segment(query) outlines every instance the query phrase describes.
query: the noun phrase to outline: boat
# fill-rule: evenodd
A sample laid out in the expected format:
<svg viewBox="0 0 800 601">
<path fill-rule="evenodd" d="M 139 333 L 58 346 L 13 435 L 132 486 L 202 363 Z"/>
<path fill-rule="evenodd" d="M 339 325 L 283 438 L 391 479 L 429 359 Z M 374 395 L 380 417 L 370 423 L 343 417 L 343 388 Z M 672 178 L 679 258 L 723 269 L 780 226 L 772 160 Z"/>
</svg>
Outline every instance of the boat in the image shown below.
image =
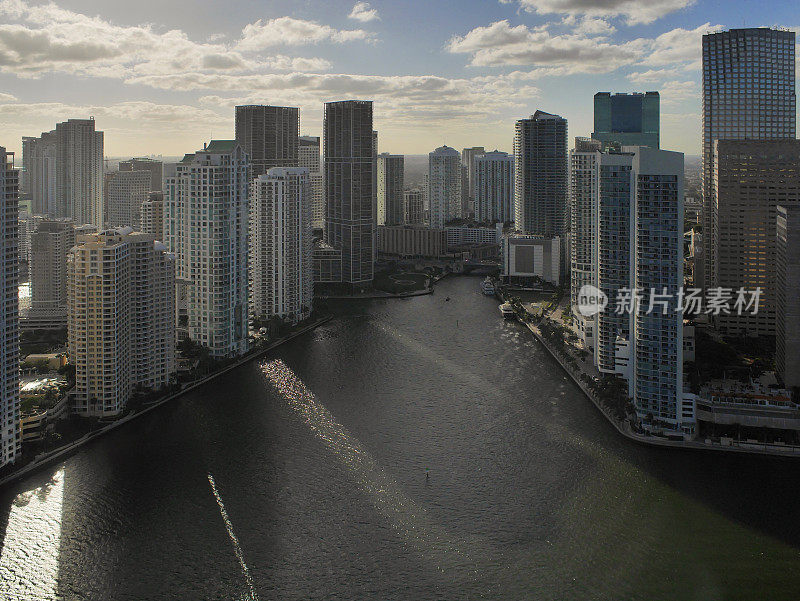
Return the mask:
<svg viewBox="0 0 800 601">
<path fill-rule="evenodd" d="M 495 295 L 495 289 L 494 284 L 490 277 L 487 276 L 481 284 L 481 288 L 484 295 L 491 296 Z"/>
<path fill-rule="evenodd" d="M 499 309 L 505 320 L 506 319 L 516 319 L 516 314 L 511 304 L 507 302 L 500 305 Z"/>
</svg>

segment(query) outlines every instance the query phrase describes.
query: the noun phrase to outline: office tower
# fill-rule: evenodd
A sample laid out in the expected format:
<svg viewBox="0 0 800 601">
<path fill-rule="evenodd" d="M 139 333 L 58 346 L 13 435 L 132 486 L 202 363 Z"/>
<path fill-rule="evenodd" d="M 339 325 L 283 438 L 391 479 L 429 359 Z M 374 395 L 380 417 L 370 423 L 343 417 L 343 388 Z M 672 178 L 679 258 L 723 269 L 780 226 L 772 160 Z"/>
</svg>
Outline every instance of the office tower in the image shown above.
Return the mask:
<svg viewBox="0 0 800 601">
<path fill-rule="evenodd" d="M 442 228 L 449 220 L 462 218 L 461 169 L 461 162 L 459 153 L 453 148 L 446 146 L 442 146 L 429 154 L 428 181 L 428 198 L 430 215 L 429 220 L 431 227 Z"/>
<path fill-rule="evenodd" d="M 474 173 L 474 184 L 472 188 L 472 197 L 474 204 L 475 219 L 479 221 L 500 222 L 508 222 L 514 219 L 513 211 L 514 193 L 514 157 L 507 153 L 496 150 L 475 157 L 473 161 Z"/>
<path fill-rule="evenodd" d="M 311 190 L 308 170 L 303 167 L 290 168 L 273 168 L 255 180 L 253 196 L 250 203 L 250 311 L 253 318 L 266 319 L 276 316 L 296 322 L 309 317 L 312 308 L 313 294 L 312 259 Z"/>
<path fill-rule="evenodd" d="M 132 158 L 119 163 L 119 171 L 123 172 L 130 171 L 148 171 L 151 175 L 149 187 L 149 191 L 162 191 L 163 166 L 163 162 L 149 158 Z"/>
<path fill-rule="evenodd" d="M 421 225 L 425 223 L 424 207 L 423 200 L 423 192 L 419 189 L 413 189 L 404 191 L 404 223 L 408 225 Z"/>
<path fill-rule="evenodd" d="M 118 227 L 129 226 L 141 232 L 140 215 L 140 208 L 143 202 L 149 198 L 152 181 L 152 173 L 146 169 L 141 171 L 117 171 L 106 174 L 104 190 L 105 198 L 105 212 L 106 216 L 105 225 L 112 227 Z"/>
<path fill-rule="evenodd" d="M 19 340 L 18 317 L 18 207 L 19 172 L 13 165 L 14 154 L 6 151 L 5 147 L 0 147 L 0 220 L 0 262 L 2 266 L 0 273 L 0 284 L 3 293 L 0 297 L 0 393 L 0 418 L 2 422 L 0 433 L 0 467 L 15 462 L 21 453 L 20 416 L 19 401 Z"/>
<path fill-rule="evenodd" d="M 265 173 L 272 167 L 297 167 L 299 160 L 299 109 L 295 107 L 285 107 L 258 105 L 245 105 L 235 107 L 235 140 L 249 157 L 251 166 L 250 175 L 253 179 Z"/>
<path fill-rule="evenodd" d="M 591 138 L 600 141 L 605 149 L 614 144 L 629 146 L 647 146 L 658 150 L 660 142 L 660 96 L 658 92 L 635 93 L 621 93 L 597 92 L 594 97 L 594 131 Z"/>
<path fill-rule="evenodd" d="M 76 240 L 75 228 L 72 222 L 67 220 L 44 220 L 39 223 L 31 236 L 31 260 L 29 265 L 31 296 L 31 305 L 27 315 L 27 322 L 42 326 L 63 327 L 67 321 L 67 257 Z"/>
<path fill-rule="evenodd" d="M 176 302 L 178 306 L 179 327 L 185 327 L 190 338 L 208 348 L 211 356 L 218 358 L 239 356 L 247 351 L 248 321 L 248 283 L 247 252 L 249 159 L 241 146 L 233 140 L 212 140 L 208 145 L 192 154 L 187 154 L 180 163 L 164 165 L 164 243 L 176 257 Z"/>
<path fill-rule="evenodd" d="M 461 155 L 462 164 L 465 168 L 466 182 L 467 189 L 462 191 L 462 196 L 465 200 L 462 207 L 462 215 L 466 216 L 473 212 L 477 214 L 475 203 L 476 198 L 475 187 L 476 172 L 475 159 L 476 158 L 485 154 L 485 147 L 471 147 L 469 148 L 464 148 Z"/>
<path fill-rule="evenodd" d="M 57 148 L 56 163 L 57 179 L 56 202 L 57 208 L 55 217 L 70 218 L 75 224 L 92 224 L 102 229 L 105 219 L 104 213 L 103 176 L 103 157 L 104 139 L 103 132 L 96 131 L 94 118 L 88 119 L 72 119 L 56 125 Z"/>
<path fill-rule="evenodd" d="M 351 100 L 325 103 L 324 124 L 324 172 L 326 207 L 325 240 L 330 246 L 341 252 L 341 273 L 343 282 L 357 286 L 367 285 L 373 280 L 375 231 L 374 193 L 376 189 L 374 182 L 374 171 L 373 106 L 371 101 Z"/>
<path fill-rule="evenodd" d="M 712 222 L 716 200 L 712 172 L 714 161 L 713 153 L 715 140 L 754 140 L 791 139 L 796 137 L 795 56 L 795 35 L 793 31 L 762 28 L 746 28 L 704 35 L 702 41 L 703 89 L 702 109 L 703 171 L 703 246 L 705 287 L 712 287 L 716 281 L 715 248 L 717 244 Z"/>
<path fill-rule="evenodd" d="M 307 168 L 309 172 L 312 198 L 311 196 L 312 226 L 315 230 L 324 228 L 325 214 L 325 202 L 323 178 L 321 167 L 320 144 L 320 138 L 317 136 L 300 136 L 299 141 L 299 166 Z"/>
<path fill-rule="evenodd" d="M 711 176 L 714 182 L 715 202 L 710 216 L 711 229 L 715 242 L 713 249 L 714 279 L 707 285 L 715 287 L 731 288 L 734 292 L 740 288 L 750 291 L 761 288 L 761 297 L 757 314 L 751 311 L 723 313 L 712 318 L 722 334 L 753 336 L 775 336 L 775 282 L 776 210 L 778 203 L 786 206 L 800 202 L 800 140 L 767 141 L 733 140 L 716 140 L 713 147 Z"/>
<path fill-rule="evenodd" d="M 548 237 L 563 237 L 566 232 L 568 212 L 568 172 L 567 121 L 559 116 L 538 110 L 528 119 L 516 121 L 515 140 L 515 228 L 523 233 Z"/>
<path fill-rule="evenodd" d="M 70 362 L 75 368 L 76 383 L 72 393 L 74 410 L 78 415 L 100 417 L 119 415 L 136 389 L 158 390 L 169 384 L 174 368 L 175 335 L 174 280 L 174 258 L 151 234 L 133 233 L 129 227 L 94 234 L 80 235 L 68 258 L 68 345 Z"/>
<path fill-rule="evenodd" d="M 149 193 L 148 198 L 142 202 L 139 211 L 139 216 L 140 232 L 153 234 L 157 240 L 163 240 L 164 234 L 164 196 L 162 191 L 154 191 Z"/>
<path fill-rule="evenodd" d="M 404 156 L 384 153 L 377 156 L 377 225 L 399 225 L 404 223 Z"/>
<path fill-rule="evenodd" d="M 776 369 L 786 388 L 800 386 L 800 205 L 777 205 L 776 290 L 776 353 L 775 357 Z"/>
<path fill-rule="evenodd" d="M 23 137 L 23 163 L 27 188 L 26 192 L 30 195 L 33 214 L 49 215 L 54 216 L 58 213 L 57 192 L 58 188 L 56 164 L 57 150 L 57 137 L 55 131 L 43 133 L 40 138 L 32 137 Z"/>
</svg>

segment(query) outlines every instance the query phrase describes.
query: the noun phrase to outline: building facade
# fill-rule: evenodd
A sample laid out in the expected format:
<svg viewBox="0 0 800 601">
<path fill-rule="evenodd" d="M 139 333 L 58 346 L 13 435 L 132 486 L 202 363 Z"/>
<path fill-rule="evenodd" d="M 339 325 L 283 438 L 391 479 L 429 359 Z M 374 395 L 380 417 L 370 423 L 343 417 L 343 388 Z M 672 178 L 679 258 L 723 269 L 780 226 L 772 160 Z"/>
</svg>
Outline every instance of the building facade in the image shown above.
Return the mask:
<svg viewBox="0 0 800 601">
<path fill-rule="evenodd" d="M 442 229 L 414 226 L 379 226 L 377 238 L 379 254 L 402 258 L 436 258 L 446 255 L 448 249 L 446 232 Z"/>
<path fill-rule="evenodd" d="M 67 321 L 67 257 L 76 240 L 76 232 L 73 223 L 68 220 L 44 220 L 39 223 L 36 230 L 31 236 L 32 259 L 29 264 L 31 296 L 31 305 L 25 320 L 28 325 L 41 323 L 55 327 L 63 327 Z"/>
<path fill-rule="evenodd" d="M 424 196 L 423 191 L 419 189 L 404 190 L 404 224 L 411 225 L 421 225 L 425 223 Z"/>
<path fill-rule="evenodd" d="M 620 146 L 647 146 L 658 150 L 660 143 L 660 96 L 658 92 L 652 91 L 644 93 L 620 93 L 598 92 L 594 97 L 594 131 L 591 138 L 600 141 L 605 149 L 614 144 Z"/>
<path fill-rule="evenodd" d="M 377 224 L 391 226 L 404 224 L 404 156 L 382 153 L 377 156 Z"/>
<path fill-rule="evenodd" d="M 429 154 L 428 178 L 427 182 L 429 211 L 429 227 L 442 228 L 449 220 L 462 218 L 461 161 L 459 153 L 453 148 L 446 146 L 442 146 Z"/>
<path fill-rule="evenodd" d="M 137 389 L 158 390 L 168 385 L 175 368 L 174 257 L 149 234 L 133 233 L 129 227 L 80 236 L 68 259 L 68 343 L 70 363 L 75 367 L 76 384 L 71 393 L 76 414 L 84 416 L 105 417 L 119 415 Z"/>
<path fill-rule="evenodd" d="M 180 163 L 165 166 L 164 189 L 164 242 L 169 250 L 175 254 L 177 287 L 183 292 L 176 293 L 179 327 L 185 327 L 189 337 L 208 348 L 211 356 L 220 358 L 240 356 L 248 349 L 248 206 L 249 160 L 241 146 L 233 140 L 212 140 L 206 147 L 192 154 L 187 154 Z"/>
<path fill-rule="evenodd" d="M 462 208 L 462 215 L 466 217 L 473 213 L 477 213 L 475 204 L 476 196 L 475 192 L 476 170 L 475 159 L 485 154 L 485 147 L 471 147 L 469 148 L 464 148 L 461 155 L 462 163 L 464 170 L 462 182 L 462 197 L 464 200 Z"/>
<path fill-rule="evenodd" d="M 117 171 L 106 174 L 104 188 L 106 224 L 111 227 L 132 227 L 137 230 L 141 230 L 140 217 L 141 204 L 149 198 L 152 182 L 152 173 L 147 170 L 128 171 Z"/>
<path fill-rule="evenodd" d="M 800 386 L 800 205 L 777 206 L 776 291 L 776 353 L 775 358 L 776 370 L 781 377 L 786 387 Z"/>
<path fill-rule="evenodd" d="M 164 193 L 159 191 L 149 192 L 148 198 L 140 205 L 139 212 L 138 222 L 140 226 L 140 231 L 154 235 L 157 240 L 164 240 Z"/>
<path fill-rule="evenodd" d="M 259 105 L 242 105 L 235 108 L 235 140 L 250 158 L 251 168 L 251 179 L 267 173 L 271 167 L 295 167 L 299 165 L 299 108 Z"/>
<path fill-rule="evenodd" d="M 150 174 L 150 180 L 149 191 L 162 191 L 163 179 L 163 164 L 161 161 L 149 158 L 132 158 L 125 161 L 120 161 L 119 166 L 119 171 L 123 172 L 130 171 L 148 171 Z"/>
<path fill-rule="evenodd" d="M 474 173 L 471 195 L 474 205 L 474 213 L 476 221 L 501 222 L 509 222 L 514 220 L 514 157 L 507 153 L 496 150 L 475 157 L 472 162 Z"/>
<path fill-rule="evenodd" d="M 255 180 L 250 206 L 250 311 L 253 318 L 268 319 L 274 316 L 297 322 L 309 317 L 312 307 L 313 297 L 312 252 L 313 248 L 311 215 L 312 195 L 308 169 L 302 167 L 294 168 L 273 168 Z"/>
<path fill-rule="evenodd" d="M 323 176 L 321 168 L 320 137 L 316 136 L 300 136 L 299 141 L 299 166 L 308 168 L 311 187 L 312 225 L 314 229 L 323 229 L 325 218 L 325 202 Z"/>
<path fill-rule="evenodd" d="M 701 272 L 704 280 L 696 283 L 710 287 L 716 278 L 715 249 L 717 244 L 713 230 L 713 216 L 716 197 L 712 172 L 714 161 L 714 144 L 716 140 L 757 140 L 792 139 L 796 137 L 795 49 L 795 35 L 793 31 L 764 28 L 744 28 L 703 35 L 702 43 L 702 79 L 703 85 L 702 112 L 703 174 L 703 248 L 704 266 Z"/>
</svg>

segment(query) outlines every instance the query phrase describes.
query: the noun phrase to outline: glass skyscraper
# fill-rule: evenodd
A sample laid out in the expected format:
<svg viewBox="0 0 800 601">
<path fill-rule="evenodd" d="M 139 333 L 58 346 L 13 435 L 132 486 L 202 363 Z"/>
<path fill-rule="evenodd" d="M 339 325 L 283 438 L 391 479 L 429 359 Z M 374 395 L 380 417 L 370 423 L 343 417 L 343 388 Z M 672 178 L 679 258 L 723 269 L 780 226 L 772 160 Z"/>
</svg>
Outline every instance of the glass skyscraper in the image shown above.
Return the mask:
<svg viewBox="0 0 800 601">
<path fill-rule="evenodd" d="M 714 258 L 717 238 L 713 226 L 713 210 L 716 200 L 712 173 L 715 140 L 767 140 L 796 138 L 795 56 L 795 32 L 766 28 L 745 28 L 703 35 L 702 46 L 703 78 L 703 236 L 705 281 L 696 283 L 707 287 L 716 285 L 716 262 Z"/>
<path fill-rule="evenodd" d="M 604 149 L 611 144 L 630 146 L 647 146 L 658 150 L 660 142 L 660 96 L 658 92 L 635 93 L 620 93 L 598 92 L 594 97 L 594 131 L 591 138 L 602 142 Z"/>
</svg>

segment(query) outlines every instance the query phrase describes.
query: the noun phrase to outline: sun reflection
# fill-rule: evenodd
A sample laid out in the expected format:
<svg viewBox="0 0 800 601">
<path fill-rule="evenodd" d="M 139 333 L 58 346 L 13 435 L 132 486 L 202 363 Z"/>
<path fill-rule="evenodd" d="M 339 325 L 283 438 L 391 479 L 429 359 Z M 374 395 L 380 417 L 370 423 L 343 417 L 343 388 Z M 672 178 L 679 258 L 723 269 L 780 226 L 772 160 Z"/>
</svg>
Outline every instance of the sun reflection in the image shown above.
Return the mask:
<svg viewBox="0 0 800 601">
<path fill-rule="evenodd" d="M 18 494 L 9 511 L 8 522 L 0 553 L 0 597 L 12 601 L 19 599 L 36 599 L 41 601 L 56 600 L 58 567 L 64 494 L 64 468 L 52 475 L 51 480 L 43 486 Z"/>
</svg>

